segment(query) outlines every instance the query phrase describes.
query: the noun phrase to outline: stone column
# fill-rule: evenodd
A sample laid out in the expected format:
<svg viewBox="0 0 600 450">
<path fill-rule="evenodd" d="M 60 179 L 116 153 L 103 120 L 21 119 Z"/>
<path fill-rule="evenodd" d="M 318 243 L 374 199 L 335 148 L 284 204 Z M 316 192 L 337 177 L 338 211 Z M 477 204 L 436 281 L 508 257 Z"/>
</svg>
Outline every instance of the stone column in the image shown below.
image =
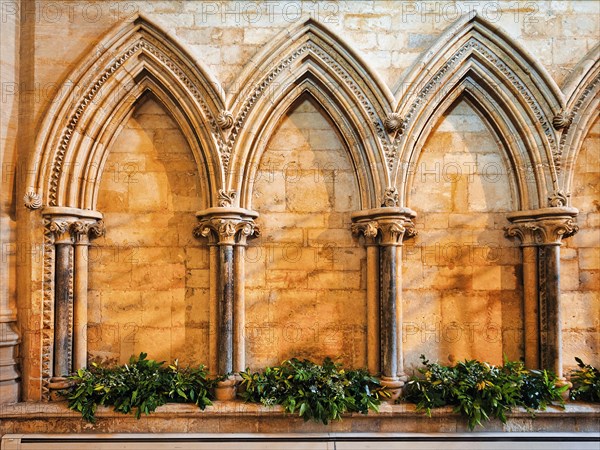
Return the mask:
<svg viewBox="0 0 600 450">
<path fill-rule="evenodd" d="M 54 311 L 54 347 L 53 374 L 52 381 L 57 389 L 61 388 L 60 383 L 72 370 L 72 346 L 73 318 L 73 248 L 68 221 L 59 219 L 50 222 L 50 229 L 55 235 L 55 288 Z"/>
<path fill-rule="evenodd" d="M 383 207 L 359 212 L 352 215 L 352 230 L 354 234 L 364 234 L 368 248 L 376 244 L 377 252 L 368 250 L 367 262 L 368 282 L 367 286 L 368 308 L 368 351 L 372 352 L 379 347 L 379 361 L 375 361 L 372 355 L 369 355 L 369 369 L 375 372 L 380 372 L 382 384 L 392 390 L 394 398 L 398 397 L 406 379 L 404 372 L 402 348 L 402 271 L 402 244 L 403 240 L 416 234 L 412 220 L 417 215 L 409 208 Z M 378 345 L 372 342 L 374 331 L 378 331 Z M 374 323 L 373 316 L 378 317 L 378 324 Z"/>
<path fill-rule="evenodd" d="M 521 243 L 522 257 L 523 299 L 524 343 L 524 359 L 526 367 L 533 369 L 540 369 L 540 341 L 538 287 L 538 250 L 535 236 L 537 228 L 536 222 L 523 222 L 506 228 L 506 233 L 507 237 L 518 237 Z"/>
<path fill-rule="evenodd" d="M 52 355 L 51 374 L 48 384 L 51 399 L 59 399 L 55 392 L 68 386 L 66 377 L 77 369 L 86 366 L 87 354 L 87 310 L 88 248 L 90 237 L 100 236 L 104 229 L 100 214 L 92 211 L 85 211 L 72 208 L 45 208 L 44 215 L 48 220 L 48 229 L 54 241 L 54 268 L 44 267 L 45 272 L 53 269 L 54 277 L 54 311 L 52 327 L 53 331 L 53 347 L 51 352 L 44 352 Z M 49 317 L 50 311 L 45 311 L 45 316 Z"/>
<path fill-rule="evenodd" d="M 88 303 L 87 299 L 88 287 L 88 250 L 91 237 L 100 237 L 104 232 L 104 226 L 102 221 L 97 222 L 93 221 L 78 220 L 71 224 L 70 229 L 74 243 L 74 292 L 73 331 L 73 370 L 87 367 L 87 329 Z"/>
<path fill-rule="evenodd" d="M 538 325 L 537 341 L 539 350 L 537 361 L 534 361 L 535 350 L 528 346 L 528 339 L 526 339 L 526 360 L 531 364 L 537 363 L 534 367 L 551 370 L 556 373 L 558 377 L 562 379 L 562 331 L 560 289 L 560 248 L 562 239 L 571 236 L 577 232 L 578 227 L 573 219 L 578 213 L 578 209 L 567 207 L 553 207 L 530 211 L 525 211 L 511 214 L 508 219 L 515 224 L 507 229 L 507 236 L 519 236 L 525 244 L 534 240 L 537 247 L 537 255 L 534 256 L 530 250 L 523 254 L 524 259 L 524 275 L 526 266 L 529 279 L 534 278 L 531 260 L 536 259 L 536 274 L 537 284 L 535 294 L 537 301 L 537 317 L 532 318 Z M 526 285 L 526 297 L 534 297 L 533 290 Z M 535 313 L 536 309 L 530 305 L 525 309 L 526 313 Z M 528 348 L 531 356 L 527 357 Z M 527 257 L 527 267 L 525 263 L 525 257 Z M 526 316 L 525 321 L 527 325 L 528 318 Z"/>
<path fill-rule="evenodd" d="M 211 257 L 211 279 L 215 278 L 217 289 L 216 296 L 218 305 L 217 310 L 217 371 L 219 375 L 229 374 L 235 371 L 244 370 L 245 359 L 244 354 L 245 349 L 242 335 L 244 324 L 244 289 L 243 250 L 247 238 L 259 234 L 253 220 L 259 215 L 243 208 L 225 207 L 216 207 L 197 213 L 199 222 L 194 231 L 195 237 L 205 237 L 216 241 L 219 248 L 215 262 Z M 222 383 L 229 390 L 222 399 L 234 398 L 233 379 Z"/>
</svg>

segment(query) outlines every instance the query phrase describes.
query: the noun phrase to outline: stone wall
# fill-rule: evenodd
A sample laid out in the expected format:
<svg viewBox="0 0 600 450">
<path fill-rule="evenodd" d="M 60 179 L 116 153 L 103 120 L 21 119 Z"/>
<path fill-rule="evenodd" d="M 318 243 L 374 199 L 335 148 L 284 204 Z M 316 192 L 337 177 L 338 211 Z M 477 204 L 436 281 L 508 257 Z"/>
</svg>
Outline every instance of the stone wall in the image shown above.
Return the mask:
<svg viewBox="0 0 600 450">
<path fill-rule="evenodd" d="M 246 260 L 248 364 L 253 368 L 276 364 L 290 357 L 319 359 L 334 355 L 350 366 L 361 367 L 366 365 L 365 325 L 366 321 L 365 251 L 350 234 L 350 213 L 358 209 L 357 184 L 349 155 L 323 111 L 308 98 L 302 98 L 286 115 L 271 138 L 261 160 L 254 187 L 253 207 L 261 213 L 262 238 L 254 241 L 248 250 Z"/>
<path fill-rule="evenodd" d="M 95 240 L 90 250 L 90 271 L 88 351 L 90 359 L 125 364 L 131 355 L 146 351 L 153 358 L 170 361 L 178 358 L 182 364 L 207 363 L 209 334 L 208 309 L 208 251 L 195 240 L 190 232 L 195 222 L 194 213 L 200 209 L 201 184 L 189 146 L 176 123 L 151 96 L 137 107 L 114 143 L 104 169 L 98 203 L 106 222 L 112 224 L 104 237 Z"/>
<path fill-rule="evenodd" d="M 416 165 L 410 169 L 414 172 L 409 206 L 417 212 L 419 233 L 414 242 L 405 243 L 405 275 L 404 284 L 405 300 L 404 331 L 406 364 L 418 366 L 420 353 L 448 362 L 477 357 L 500 365 L 504 355 L 514 359 L 522 355 L 523 319 L 520 301 L 523 291 L 517 280 L 521 256 L 518 246 L 504 238 L 505 214 L 513 209 L 515 200 L 507 174 L 509 170 L 496 137 L 473 107 L 463 100 L 446 113 L 433 130 Z"/>
<path fill-rule="evenodd" d="M 2 1 L 2 212 L 2 274 L 0 282 L 3 355 L 17 351 L 12 328 L 18 311 L 24 399 L 40 400 L 47 378 L 54 329 L 52 237 L 43 224 L 57 206 L 74 217 L 95 210 L 103 214 L 107 234 L 92 241 L 89 252 L 88 358 L 123 362 L 133 353 L 148 351 L 153 358 L 215 364 L 215 289 L 207 240 L 193 238 L 197 210 L 219 206 L 233 190 L 238 197 L 224 207 L 253 208 L 262 234 L 249 242 L 244 259 L 246 364 L 255 369 L 294 356 L 318 359 L 331 355 L 352 366 L 365 366 L 370 356 L 368 320 L 378 313 L 369 306 L 366 239 L 351 235 L 351 213 L 380 206 L 395 186 L 401 197 L 393 206 L 413 208 L 418 236 L 404 244 L 401 330 L 407 370 L 414 368 L 421 353 L 443 362 L 475 357 L 499 364 L 504 356 L 522 358 L 529 337 L 524 325 L 525 268 L 519 242 L 503 236 L 509 212 L 548 207 L 548 199 L 565 188 L 570 196 L 560 207 L 578 207 L 579 233 L 564 240 L 561 248 L 563 365 L 572 368 L 574 355 L 599 365 L 599 214 L 598 118 L 588 135 L 570 139 L 566 148 L 551 147 L 563 137 L 587 129 L 583 120 L 573 127 L 552 120 L 579 107 L 575 96 L 597 59 L 600 5 L 588 1 L 500 2 L 295 1 L 291 2 L 191 1 Z M 389 111 L 408 111 L 415 82 L 425 84 L 455 51 L 450 41 L 464 32 L 488 50 L 506 56 L 492 63 L 480 55 L 460 64 L 464 91 L 451 102 L 450 81 L 424 103 L 438 105 L 441 111 L 418 110 L 408 137 L 384 127 Z M 169 58 L 147 50 L 115 65 L 113 60 L 137 34 L 156 40 Z M 227 123 L 227 107 L 237 114 L 263 80 L 275 79 L 244 114 L 240 127 Z M 538 172 L 522 186 L 517 175 L 528 170 L 527 157 Z M 573 171 L 559 160 L 574 152 L 583 141 Z M 409 184 L 394 173 L 400 162 L 410 164 Z M 53 175 L 62 178 L 52 206 L 49 193 Z M 84 170 L 102 165 L 98 186 Z M 90 85 L 110 78 L 90 102 Z M 10 380 L 7 397 L 15 400 L 16 385 Z M 441 117 L 423 127 L 423 114 Z M 526 78 L 521 88 L 505 80 Z M 461 17 L 475 10 L 479 16 L 469 21 Z M 591 99 L 597 102 L 597 88 L 590 84 Z M 34 207 L 39 194 L 42 210 Z M 310 40 L 313 48 L 299 47 Z"/>
<path fill-rule="evenodd" d="M 13 380 L 19 376 L 14 367 L 17 352 L 15 345 L 19 336 L 15 333 L 16 305 L 16 268 L 19 246 L 16 230 L 16 206 L 14 189 L 18 174 L 17 167 L 17 132 L 20 112 L 19 111 L 19 13 L 15 5 L 8 5 L 8 12 L 13 14 L 2 14 L 2 39 L 0 45 L 0 74 L 2 83 L 0 121 L 0 154 L 1 174 L 0 189 L 2 193 L 0 200 L 0 243 L 2 255 L 0 263 L 0 337 L 8 345 L 0 345 L 0 401 L 18 398 L 18 389 Z"/>
<path fill-rule="evenodd" d="M 561 251 L 561 287 L 563 291 L 563 327 L 565 334 L 564 347 L 565 351 L 564 364 L 573 368 L 576 364 L 574 358 L 579 357 L 586 361 L 598 361 L 600 350 L 600 335 L 599 331 L 600 319 L 600 160 L 600 120 L 596 119 L 593 126 L 585 140 L 578 157 L 573 189 L 573 202 L 580 210 L 578 218 L 581 228 L 580 232 L 571 240 L 567 240 Z"/>
</svg>

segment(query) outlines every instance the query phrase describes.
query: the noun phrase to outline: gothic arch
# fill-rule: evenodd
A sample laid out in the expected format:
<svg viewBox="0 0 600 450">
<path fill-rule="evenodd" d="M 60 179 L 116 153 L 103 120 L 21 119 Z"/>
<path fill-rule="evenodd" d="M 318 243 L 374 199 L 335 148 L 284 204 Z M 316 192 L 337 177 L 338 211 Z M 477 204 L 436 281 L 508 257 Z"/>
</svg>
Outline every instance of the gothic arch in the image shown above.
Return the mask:
<svg viewBox="0 0 600 450">
<path fill-rule="evenodd" d="M 394 167 L 393 179 L 400 189 L 401 195 L 400 204 L 404 205 L 407 198 L 407 173 L 401 169 L 416 162 L 427 134 L 433 125 L 432 120 L 442 114 L 457 95 L 456 89 L 469 93 L 473 105 L 480 110 L 505 144 L 511 164 L 510 170 L 515 174 L 519 209 L 524 210 L 546 207 L 549 197 L 554 197 L 558 190 L 555 160 L 557 149 L 556 135 L 552 125 L 552 118 L 563 106 L 563 95 L 543 68 L 523 49 L 502 32 L 474 14 L 461 19 L 442 36 L 412 69 L 403 85 L 408 88 L 399 99 L 397 113 L 403 120 L 403 133 L 395 143 L 399 157 Z M 527 176 L 533 179 L 533 183 L 528 182 Z"/>
<path fill-rule="evenodd" d="M 598 109 L 600 105 L 600 44 L 597 44 L 575 67 L 566 81 L 563 89 L 567 99 L 565 108 L 555 120 L 555 126 L 562 130 L 559 143 L 559 170 L 561 185 L 565 193 L 570 193 L 576 165 L 576 160 L 583 142 L 599 113 Z M 571 197 L 567 196 L 569 203 Z"/>
<path fill-rule="evenodd" d="M 358 174 L 362 208 L 372 208 L 378 206 L 384 190 L 389 185 L 386 158 L 382 144 L 387 137 L 380 119 L 390 110 L 392 95 L 382 82 L 371 73 L 362 60 L 337 37 L 318 23 L 310 19 L 298 27 L 283 33 L 256 57 L 258 63 L 247 67 L 241 74 L 237 85 L 250 87 L 246 95 L 230 98 L 232 123 L 229 138 L 231 157 L 228 168 L 231 175 L 228 181 L 229 190 L 240 190 L 240 207 L 250 207 L 252 183 L 245 179 L 258 162 L 270 132 L 276 122 L 273 118 L 280 117 L 293 101 L 304 92 L 309 92 L 333 119 L 351 155 Z"/>
<path fill-rule="evenodd" d="M 36 151 L 30 165 L 26 205 L 35 209 L 43 205 L 53 207 L 71 207 L 88 210 L 94 209 L 102 166 L 106 158 L 110 142 L 132 110 L 137 100 L 147 91 L 152 91 L 178 123 L 190 144 L 202 178 L 206 180 L 207 204 L 211 204 L 213 194 L 224 180 L 217 148 L 217 143 L 220 133 L 216 118 L 223 105 L 223 95 L 217 82 L 202 69 L 200 63 L 189 56 L 164 32 L 139 15 L 110 33 L 97 47 L 98 51 L 85 58 L 67 81 L 68 89 L 57 95 L 46 117 L 36 141 Z"/>
</svg>

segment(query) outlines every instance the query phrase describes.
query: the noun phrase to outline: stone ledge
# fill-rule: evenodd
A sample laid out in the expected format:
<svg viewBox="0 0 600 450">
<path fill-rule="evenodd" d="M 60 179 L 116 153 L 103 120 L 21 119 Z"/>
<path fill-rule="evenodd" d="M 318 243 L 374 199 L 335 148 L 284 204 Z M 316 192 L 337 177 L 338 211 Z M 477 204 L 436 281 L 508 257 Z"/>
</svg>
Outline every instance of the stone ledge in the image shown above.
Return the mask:
<svg viewBox="0 0 600 450">
<path fill-rule="evenodd" d="M 79 414 L 68 409 L 65 402 L 47 403 L 20 403 L 0 406 L 0 435 L 10 433 L 86 433 L 161 432 L 182 433 L 186 432 L 241 433 L 382 432 L 422 432 L 431 433 L 468 431 L 465 419 L 448 408 L 433 410 L 431 418 L 416 410 L 414 404 L 383 405 L 379 413 L 345 415 L 343 420 L 326 425 L 304 421 L 296 416 L 286 414 L 280 406 L 272 407 L 236 402 L 217 402 L 203 411 L 193 405 L 185 404 L 169 404 L 159 407 L 153 414 L 136 419 L 132 414 L 124 415 L 106 407 L 98 408 L 96 424 L 84 422 Z M 571 432 L 598 432 L 600 428 L 600 405 L 581 403 L 568 403 L 565 408 L 550 407 L 545 411 L 537 412 L 535 420 L 524 408 L 518 408 L 509 414 L 507 423 L 503 424 L 497 420 L 489 421 L 484 428 L 479 427 L 474 432 L 546 432 L 550 431 Z"/>
</svg>

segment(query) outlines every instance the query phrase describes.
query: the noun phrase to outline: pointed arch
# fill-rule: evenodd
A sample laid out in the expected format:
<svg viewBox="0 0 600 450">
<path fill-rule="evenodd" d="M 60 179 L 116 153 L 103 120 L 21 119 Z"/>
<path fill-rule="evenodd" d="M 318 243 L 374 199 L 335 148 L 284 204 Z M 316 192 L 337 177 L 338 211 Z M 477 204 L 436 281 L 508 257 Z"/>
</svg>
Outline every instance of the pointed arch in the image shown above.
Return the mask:
<svg viewBox="0 0 600 450">
<path fill-rule="evenodd" d="M 36 139 L 36 150 L 30 165 L 28 190 L 43 199 L 43 205 L 94 209 L 103 165 L 111 142 L 131 113 L 138 99 L 147 91 L 152 91 L 178 123 L 191 147 L 202 179 L 206 181 L 207 205 L 212 204 L 214 193 L 223 182 L 223 173 L 220 162 L 217 143 L 220 132 L 216 118 L 224 103 L 224 96 L 217 82 L 171 39 L 169 35 L 141 16 L 118 27 L 97 45 L 98 51 L 85 58 L 69 78 L 65 92 L 59 94 L 47 114 L 41 130 Z"/>
<path fill-rule="evenodd" d="M 399 100 L 396 112 L 404 119 L 404 131 L 396 143 L 399 157 L 392 177 L 403 193 L 400 200 L 402 206 L 406 203 L 408 177 L 405 169 L 417 161 L 424 142 L 434 123 L 432 119 L 442 114 L 460 92 L 468 93 L 473 104 L 484 116 L 503 142 L 511 164 L 510 171 L 517 178 L 513 181 L 517 187 L 519 209 L 531 209 L 545 207 L 549 195 L 553 195 L 558 189 L 555 161 L 557 150 L 556 134 L 552 126 L 552 118 L 563 106 L 563 95 L 543 67 L 519 45 L 502 32 L 475 14 L 461 19 L 442 36 L 411 70 L 404 84 L 406 88 Z"/>
<path fill-rule="evenodd" d="M 256 167 L 271 131 L 277 122 L 272 117 L 280 117 L 291 103 L 303 93 L 311 94 L 335 122 L 346 146 L 350 151 L 356 169 L 361 190 L 361 208 L 371 208 L 377 206 L 384 190 L 389 184 L 386 160 L 382 143 L 387 137 L 380 118 L 385 116 L 390 109 L 393 97 L 387 88 L 349 47 L 319 23 L 310 19 L 301 25 L 283 33 L 254 59 L 259 62 L 246 68 L 241 74 L 236 85 L 248 87 L 246 91 L 236 97 L 228 99 L 234 120 L 229 137 L 231 155 L 228 184 L 230 189 L 240 191 L 241 207 L 250 208 L 252 183 L 246 178 Z"/>
<path fill-rule="evenodd" d="M 560 139 L 559 145 L 560 165 L 560 184 L 565 193 L 570 193 L 572 185 L 576 163 L 581 147 L 593 124 L 600 114 L 600 42 L 578 63 L 565 81 L 564 90 L 567 100 L 563 114 L 566 121 Z M 569 202 L 571 197 L 566 195 Z"/>
</svg>

